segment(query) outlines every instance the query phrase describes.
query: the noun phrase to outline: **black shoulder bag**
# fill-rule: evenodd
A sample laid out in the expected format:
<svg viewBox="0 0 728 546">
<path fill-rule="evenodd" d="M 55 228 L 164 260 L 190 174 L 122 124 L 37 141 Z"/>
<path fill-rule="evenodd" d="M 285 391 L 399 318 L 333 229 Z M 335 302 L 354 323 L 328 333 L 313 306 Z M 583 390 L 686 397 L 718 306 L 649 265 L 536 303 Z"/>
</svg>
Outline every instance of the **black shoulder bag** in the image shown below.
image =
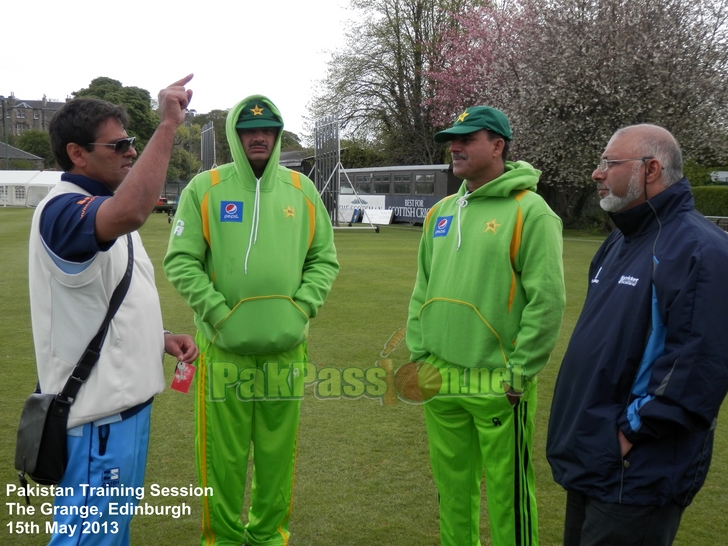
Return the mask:
<svg viewBox="0 0 728 546">
<path fill-rule="evenodd" d="M 124 276 L 112 294 L 107 312 L 99 331 L 91 341 L 69 377 L 61 393 L 57 394 L 40 393 L 40 383 L 35 392 L 28 397 L 23 408 L 18 429 L 15 458 L 15 465 L 22 487 L 27 488 L 26 472 L 36 483 L 43 485 L 54 485 L 60 482 L 65 472 L 67 461 L 67 425 L 70 409 L 81 387 L 86 381 L 100 356 L 100 351 L 110 323 L 125 297 L 130 284 L 133 266 L 133 251 L 131 235 L 127 233 L 128 257 L 127 269 Z"/>
</svg>

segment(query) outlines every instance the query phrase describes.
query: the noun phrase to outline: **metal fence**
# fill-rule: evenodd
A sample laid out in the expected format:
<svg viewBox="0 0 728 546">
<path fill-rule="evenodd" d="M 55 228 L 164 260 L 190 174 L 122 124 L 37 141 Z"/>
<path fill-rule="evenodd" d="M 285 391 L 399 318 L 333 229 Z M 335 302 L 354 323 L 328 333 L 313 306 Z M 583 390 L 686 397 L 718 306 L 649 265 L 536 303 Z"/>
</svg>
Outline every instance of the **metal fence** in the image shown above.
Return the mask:
<svg viewBox="0 0 728 546">
<path fill-rule="evenodd" d="M 728 217 L 712 216 L 706 216 L 706 218 L 714 223 L 723 230 L 728 232 Z"/>
</svg>

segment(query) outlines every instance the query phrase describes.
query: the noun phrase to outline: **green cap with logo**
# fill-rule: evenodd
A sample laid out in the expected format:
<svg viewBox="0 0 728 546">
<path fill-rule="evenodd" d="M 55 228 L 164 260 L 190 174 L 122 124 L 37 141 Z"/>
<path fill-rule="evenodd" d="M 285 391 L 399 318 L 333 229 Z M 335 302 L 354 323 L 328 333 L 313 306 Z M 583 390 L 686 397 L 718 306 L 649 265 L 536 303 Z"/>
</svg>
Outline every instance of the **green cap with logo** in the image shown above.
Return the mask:
<svg viewBox="0 0 728 546">
<path fill-rule="evenodd" d="M 236 125 L 237 129 L 274 128 L 279 128 L 283 127 L 283 123 L 273 111 L 268 106 L 265 102 L 253 100 L 247 103 L 239 115 Z"/>
<path fill-rule="evenodd" d="M 504 113 L 497 109 L 486 106 L 475 106 L 467 109 L 461 114 L 457 118 L 454 124 L 451 128 L 435 133 L 434 140 L 440 143 L 449 141 L 460 135 L 468 134 L 479 130 L 486 129 L 498 134 L 509 141 L 512 139 L 512 131 L 508 120 Z"/>
</svg>

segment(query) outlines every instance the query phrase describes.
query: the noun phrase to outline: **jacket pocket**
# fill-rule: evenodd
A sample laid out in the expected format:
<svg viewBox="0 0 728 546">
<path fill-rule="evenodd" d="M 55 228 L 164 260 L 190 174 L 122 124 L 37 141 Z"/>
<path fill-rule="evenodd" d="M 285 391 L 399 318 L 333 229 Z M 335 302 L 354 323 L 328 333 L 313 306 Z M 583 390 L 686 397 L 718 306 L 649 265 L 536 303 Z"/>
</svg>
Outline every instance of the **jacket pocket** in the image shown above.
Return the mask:
<svg viewBox="0 0 728 546">
<path fill-rule="evenodd" d="M 507 360 L 500 337 L 475 306 L 467 302 L 442 298 L 434 298 L 425 302 L 420 311 L 419 316 L 421 324 L 424 347 L 430 352 L 450 363 L 466 367 L 495 367 L 506 366 Z"/>
<path fill-rule="evenodd" d="M 240 301 L 222 321 L 215 326 L 217 333 L 212 340 L 213 344 L 227 351 L 238 354 L 259 354 L 280 353 L 292 348 L 304 341 L 307 333 L 308 316 L 290 297 L 279 295 L 248 298 Z"/>
</svg>

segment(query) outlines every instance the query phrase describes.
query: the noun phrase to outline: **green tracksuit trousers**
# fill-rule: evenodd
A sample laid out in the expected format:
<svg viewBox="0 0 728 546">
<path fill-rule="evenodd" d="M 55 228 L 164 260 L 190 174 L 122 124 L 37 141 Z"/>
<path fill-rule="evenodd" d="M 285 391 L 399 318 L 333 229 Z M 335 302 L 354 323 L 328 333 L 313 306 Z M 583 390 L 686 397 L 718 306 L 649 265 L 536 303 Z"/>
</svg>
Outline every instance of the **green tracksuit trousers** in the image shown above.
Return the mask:
<svg viewBox="0 0 728 546">
<path fill-rule="evenodd" d="M 300 398 L 293 395 L 287 387 L 295 373 L 292 365 L 289 377 L 286 368 L 291 364 L 304 363 L 307 358 L 306 342 L 284 353 L 272 355 L 236 355 L 213 346 L 198 332 L 196 339 L 200 352 L 195 409 L 197 473 L 200 486 L 213 488 L 214 494 L 203 498 L 201 545 L 239 546 L 244 542 L 251 546 L 286 546 L 289 538 L 288 523 L 290 515 L 297 436 L 300 412 Z M 253 463 L 250 506 L 246 525 L 241 518 L 251 442 Z"/>
<path fill-rule="evenodd" d="M 480 546 L 479 518 L 480 514 L 481 478 L 485 469 L 488 515 L 493 546 L 538 546 L 537 512 L 534 472 L 532 462 L 532 442 L 536 404 L 536 381 L 527 384 L 524 394 L 514 406 L 502 392 L 472 396 L 462 395 L 436 396 L 425 403 L 424 410 L 433 473 L 439 496 L 441 542 L 443 546 Z M 432 357 L 428 360 L 439 369 L 453 366 Z"/>
</svg>

